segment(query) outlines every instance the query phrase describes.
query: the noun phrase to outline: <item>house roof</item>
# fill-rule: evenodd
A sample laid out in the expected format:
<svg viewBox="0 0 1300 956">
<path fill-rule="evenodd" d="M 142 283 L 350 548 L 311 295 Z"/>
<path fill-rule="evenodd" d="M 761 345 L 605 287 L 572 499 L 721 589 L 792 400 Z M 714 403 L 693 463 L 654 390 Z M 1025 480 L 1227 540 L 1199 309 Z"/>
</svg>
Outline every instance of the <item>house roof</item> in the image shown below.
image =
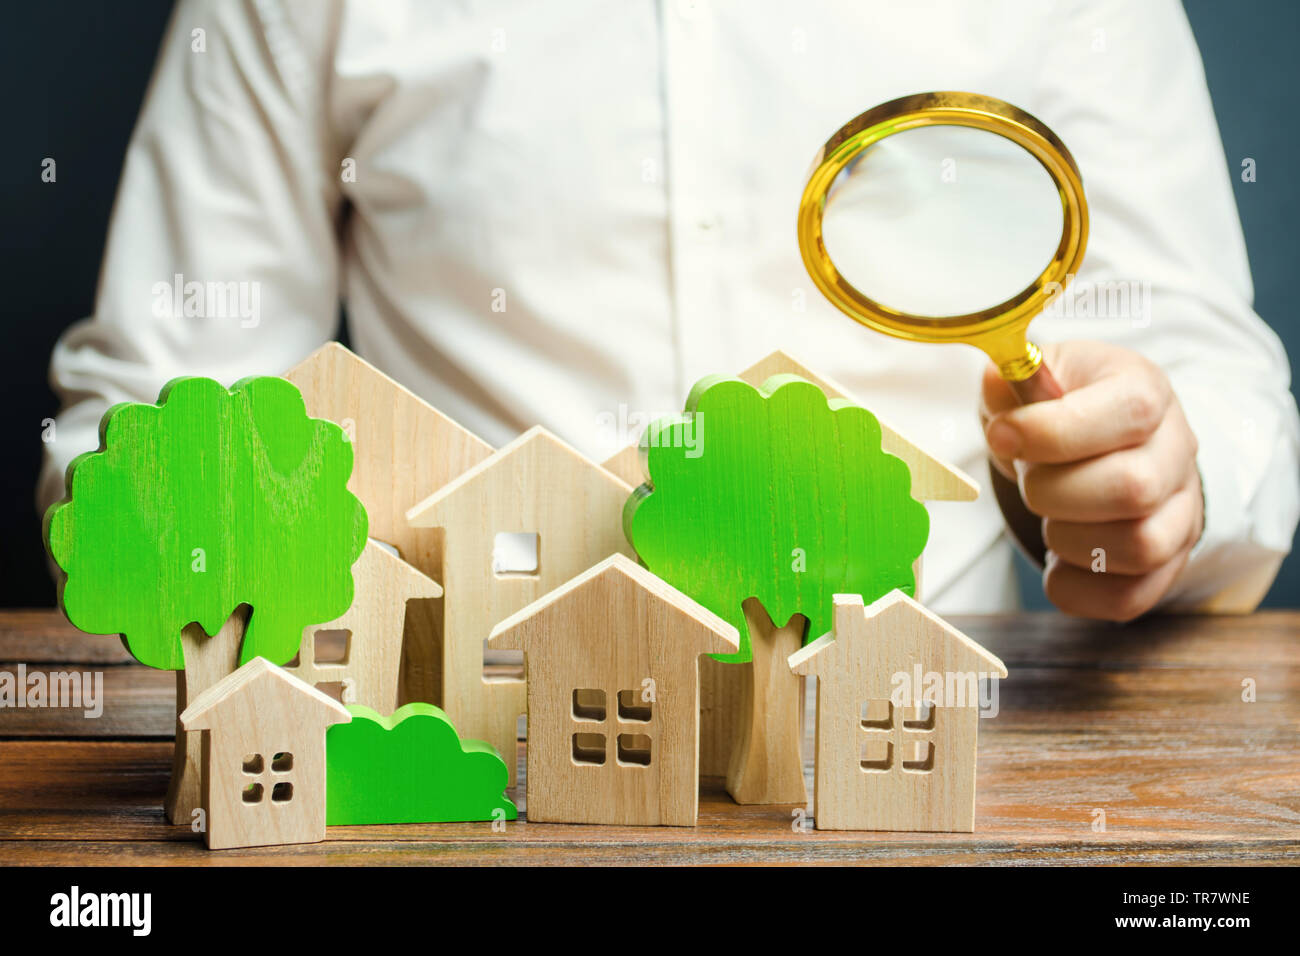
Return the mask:
<svg viewBox="0 0 1300 956">
<path fill-rule="evenodd" d="M 352 379 L 356 392 L 372 394 L 380 390 L 390 393 L 383 399 L 387 403 L 401 402 L 411 405 L 426 420 L 423 428 L 444 429 L 455 433 L 482 455 L 488 454 L 493 450 L 489 444 L 403 385 L 335 340 L 321 346 L 281 376 L 298 386 L 310 403 L 312 398 L 305 393 L 313 390 L 304 387 L 307 382 L 319 377 L 338 384 Z M 309 406 L 309 414 L 320 415 L 325 412 L 313 411 Z"/>
<path fill-rule="evenodd" d="M 739 647 L 739 636 L 736 628 L 660 578 L 622 554 L 614 554 L 500 622 L 491 632 L 488 645 L 498 648 L 520 647 L 528 641 L 520 632 L 536 628 L 540 632 L 543 625 L 555 615 L 564 615 L 575 602 L 594 598 L 599 605 L 618 600 L 619 584 L 627 580 L 675 614 L 676 620 L 660 615 L 655 618 L 674 630 L 673 639 L 693 656 L 703 653 L 735 653 Z M 688 642 L 692 630 L 701 645 L 693 649 Z M 558 628 L 555 633 L 564 634 L 568 629 Z M 553 634 L 549 641 L 559 644 Z"/>
<path fill-rule="evenodd" d="M 370 538 L 362 557 L 370 562 L 374 570 L 387 576 L 398 585 L 399 591 L 408 598 L 435 598 L 442 597 L 444 592 L 442 586 L 394 553 L 383 543 Z"/>
<path fill-rule="evenodd" d="M 485 475 L 502 468 L 516 467 L 531 471 L 537 456 L 550 455 L 549 467 L 553 468 L 559 463 L 568 463 L 572 471 L 590 475 L 592 480 L 610 483 L 626 494 L 631 495 L 632 486 L 588 458 L 543 427 L 535 426 L 530 429 L 408 510 L 405 518 L 414 527 L 434 527 L 442 524 L 443 508 L 456 499 L 471 498 L 477 493 Z M 576 490 L 568 487 L 561 489 L 557 480 L 557 489 L 571 495 Z M 463 501 L 457 499 L 455 507 L 463 507 Z"/>
<path fill-rule="evenodd" d="M 492 454 L 493 447 L 393 379 L 336 342 L 328 342 L 283 375 L 300 389 L 309 415 L 342 424 L 351 421 L 354 461 L 349 487 L 366 505 L 372 534 L 383 540 L 404 545 L 410 544 L 410 529 L 405 520 L 405 511 L 414 503 Z"/>
<path fill-rule="evenodd" d="M 281 697 L 287 699 L 301 694 L 298 713 L 300 717 L 308 713 L 319 716 L 318 725 L 325 726 L 352 720 L 349 712 L 337 701 L 262 657 L 257 657 L 233 672 L 196 697 L 180 715 L 179 721 L 187 731 L 210 729 L 223 722 L 222 715 L 233 702 L 249 694 Z"/>
<path fill-rule="evenodd" d="M 911 494 L 917 501 L 938 500 L 970 501 L 978 498 L 979 485 L 961 470 L 928 453 L 896 430 L 872 410 L 882 430 L 882 450 L 905 461 L 912 474 Z M 834 381 L 813 371 L 806 365 L 783 350 L 776 350 L 735 376 L 757 388 L 762 388 L 767 381 L 776 375 L 795 375 L 816 385 L 831 399 L 842 399 L 858 405 L 862 404 Z M 645 481 L 638 443 L 634 442 L 605 461 L 603 466 L 635 486 Z"/>
<path fill-rule="evenodd" d="M 917 501 L 936 500 L 972 501 L 978 497 L 979 485 L 961 470 L 932 455 L 901 434 L 876 412 L 871 410 L 882 429 L 882 450 L 907 462 L 913 476 L 912 495 Z M 785 351 L 777 349 L 737 376 L 755 387 L 760 387 L 774 375 L 792 374 L 818 385 L 829 399 L 843 399 L 857 405 L 864 404 L 836 382 L 816 372 Z"/>
<path fill-rule="evenodd" d="M 857 680 L 851 665 L 869 658 L 881 673 L 874 675 L 888 685 L 891 674 L 919 663 L 927 670 L 936 669 L 932 662 L 941 661 L 944 670 L 987 673 L 1002 678 L 1007 676 L 1006 667 L 1000 659 L 900 590 L 894 590 L 865 608 L 861 595 L 834 595 L 834 630 L 801 648 L 787 658 L 790 669 L 801 675 L 815 674 L 828 679 L 834 674 Z"/>
</svg>

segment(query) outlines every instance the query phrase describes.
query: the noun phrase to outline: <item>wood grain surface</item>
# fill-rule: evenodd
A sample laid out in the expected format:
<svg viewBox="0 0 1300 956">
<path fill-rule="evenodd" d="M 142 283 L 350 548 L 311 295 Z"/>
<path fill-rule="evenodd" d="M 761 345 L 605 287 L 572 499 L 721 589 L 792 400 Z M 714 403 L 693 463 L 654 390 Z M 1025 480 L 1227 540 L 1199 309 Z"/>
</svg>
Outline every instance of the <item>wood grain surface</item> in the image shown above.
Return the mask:
<svg viewBox="0 0 1300 956">
<path fill-rule="evenodd" d="M 1209 864 L 1300 863 L 1300 612 L 1269 612 L 1237 617 L 1165 617 L 1127 626 L 1083 622 L 1048 613 L 948 619 L 1007 663 L 1011 677 L 1000 683 L 999 716 L 980 723 L 976 832 L 953 834 L 795 830 L 795 806 L 736 806 L 717 777 L 704 780 L 694 829 L 528 824 L 526 809 L 500 833 L 487 823 L 330 827 L 325 843 L 208 853 L 188 827 L 167 825 L 160 807 L 170 767 L 175 685 L 173 675 L 106 658 L 115 641 L 78 634 L 53 611 L 0 612 L 0 671 L 13 673 L 19 661 L 47 672 L 75 668 L 104 672 L 104 716 L 90 721 L 78 709 L 0 710 L 0 864 L 162 865 L 677 864 Z M 1241 700 L 1245 679 L 1255 680 L 1255 702 Z M 1094 829 L 1098 809 L 1105 812 L 1105 831 Z"/>
</svg>

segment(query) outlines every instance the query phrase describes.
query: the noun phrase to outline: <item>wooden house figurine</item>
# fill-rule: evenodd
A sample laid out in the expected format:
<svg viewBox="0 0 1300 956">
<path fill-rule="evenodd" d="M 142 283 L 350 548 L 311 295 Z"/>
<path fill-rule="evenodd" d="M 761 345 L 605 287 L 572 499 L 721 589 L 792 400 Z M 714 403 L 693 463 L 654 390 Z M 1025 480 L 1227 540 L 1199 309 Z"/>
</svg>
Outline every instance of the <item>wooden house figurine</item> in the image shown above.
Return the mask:
<svg viewBox="0 0 1300 956">
<path fill-rule="evenodd" d="M 526 705 L 523 680 L 484 678 L 484 652 L 492 626 L 614 553 L 632 553 L 622 529 L 621 515 L 631 487 L 541 427 L 534 427 L 450 483 L 407 513 L 413 527 L 440 529 L 445 536 L 444 589 L 444 634 L 441 664 L 441 706 L 464 737 L 486 740 L 506 758 L 512 787 L 516 776 L 517 722 Z M 499 537 L 523 534 L 536 548 L 526 569 L 501 571 L 495 559 Z"/>
<path fill-rule="evenodd" d="M 698 806 L 698 660 L 705 653 L 735 653 L 739 643 L 735 628 L 620 553 L 610 557 L 501 622 L 492 632 L 492 647 L 519 649 L 525 654 L 528 682 L 527 814 L 529 821 L 627 825 L 695 825 Z"/>
<path fill-rule="evenodd" d="M 326 731 L 330 725 L 351 721 L 351 714 L 338 702 L 262 658 L 255 658 L 196 697 L 178 718 L 187 732 L 202 731 L 202 806 L 206 814 L 205 843 L 212 849 L 318 842 L 325 838 L 326 812 Z"/>
<path fill-rule="evenodd" d="M 912 496 L 919 501 L 974 501 L 979 495 L 979 485 L 961 470 L 934 457 L 890 426 L 872 409 L 881 426 L 883 450 L 905 461 L 912 473 Z M 844 399 L 861 405 L 861 402 L 832 380 L 813 371 L 785 351 L 776 350 L 735 376 L 757 388 L 776 375 L 793 374 L 818 386 L 829 399 Z M 644 481 L 637 444 L 633 443 L 604 462 L 605 467 L 635 487 Z"/>
<path fill-rule="evenodd" d="M 980 681 L 1007 677 L 1006 668 L 998 658 L 897 589 L 866 608 L 858 595 L 835 595 L 834 630 L 790 655 L 788 664 L 796 674 L 817 676 L 815 787 L 815 825 L 820 830 L 973 831 Z"/>
<path fill-rule="evenodd" d="M 431 580 L 444 582 L 442 536 L 437 528 L 414 528 L 407 523 L 405 511 L 493 453 L 491 446 L 403 386 L 338 343 L 330 341 L 283 375 L 300 389 L 309 415 L 334 421 L 344 429 L 353 444 L 354 464 L 348 487 L 365 506 L 369 520 L 369 536 L 394 547 L 401 558 Z M 439 703 L 437 648 L 441 645 L 442 607 L 436 599 L 412 599 L 405 614 L 405 655 L 399 693 L 400 702 L 421 701 Z"/>
<path fill-rule="evenodd" d="M 701 667 L 701 695 L 703 718 L 701 733 L 701 774 L 712 776 L 726 775 L 734 781 L 736 771 L 734 750 L 743 742 L 752 713 L 746 717 L 744 706 L 748 686 L 743 668 L 706 658 Z M 974 501 L 979 495 L 979 485 L 959 469 L 932 456 L 877 416 L 881 429 L 881 449 L 907 463 L 912 475 L 911 495 L 918 501 Z M 775 375 L 794 374 L 818 386 L 828 398 L 859 401 L 831 379 L 817 373 L 784 351 L 775 350 L 736 376 L 757 388 Z M 637 443 L 633 443 L 604 462 L 604 467 L 635 487 L 645 481 Z M 773 675 L 768 687 L 786 695 L 801 695 L 802 687 L 780 689 L 780 678 Z M 922 561 L 919 557 L 914 566 L 917 600 L 921 599 Z M 797 798 L 774 789 L 769 792 L 783 802 Z M 761 782 L 751 781 L 746 789 L 769 791 Z M 775 634 L 773 646 L 789 639 L 789 634 Z M 772 628 L 771 622 L 764 622 L 766 631 Z"/>
<path fill-rule="evenodd" d="M 371 539 L 353 568 L 354 602 L 345 614 L 333 621 L 305 628 L 297 660 L 284 670 L 347 704 L 358 704 L 388 715 L 399 708 L 398 694 L 404 626 L 409 600 L 442 598 L 441 586 L 390 552 L 382 545 Z"/>
</svg>

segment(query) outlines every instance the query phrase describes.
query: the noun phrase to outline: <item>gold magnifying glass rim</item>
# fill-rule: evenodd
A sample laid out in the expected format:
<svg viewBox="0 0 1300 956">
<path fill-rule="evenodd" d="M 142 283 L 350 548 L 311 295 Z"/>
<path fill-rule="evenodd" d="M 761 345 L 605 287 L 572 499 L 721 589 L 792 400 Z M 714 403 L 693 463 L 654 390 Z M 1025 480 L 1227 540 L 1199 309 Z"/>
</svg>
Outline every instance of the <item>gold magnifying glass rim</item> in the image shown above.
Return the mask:
<svg viewBox="0 0 1300 956">
<path fill-rule="evenodd" d="M 1083 259 L 1088 233 L 1088 215 L 1081 177 L 1071 153 L 1049 128 L 1025 111 L 994 97 L 957 91 L 912 94 L 876 106 L 844 125 L 823 145 L 812 163 L 798 211 L 798 240 L 805 267 L 820 291 L 838 308 L 857 321 L 880 332 L 910 341 L 971 343 L 984 349 L 997 363 L 1005 378 L 1018 381 L 1034 373 L 1042 359 L 1037 348 L 1024 341 L 1023 330 L 1047 303 L 1047 296 L 1063 289 L 1073 277 Z M 1055 183 L 1063 208 L 1062 236 L 1049 264 L 1027 288 L 1001 303 L 977 312 L 950 316 L 919 315 L 893 309 L 864 294 L 841 275 L 824 245 L 823 218 L 827 197 L 836 178 L 846 166 L 883 138 L 911 129 L 942 125 L 970 127 L 994 133 L 1015 142 L 1037 159 Z"/>
</svg>

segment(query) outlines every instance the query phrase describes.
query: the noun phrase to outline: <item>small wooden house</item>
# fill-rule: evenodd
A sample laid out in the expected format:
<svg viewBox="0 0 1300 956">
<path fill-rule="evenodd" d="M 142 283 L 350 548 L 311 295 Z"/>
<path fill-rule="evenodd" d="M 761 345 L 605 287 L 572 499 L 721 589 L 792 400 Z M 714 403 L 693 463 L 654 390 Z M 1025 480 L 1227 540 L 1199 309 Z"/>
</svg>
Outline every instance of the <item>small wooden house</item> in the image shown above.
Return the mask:
<svg viewBox="0 0 1300 956">
<path fill-rule="evenodd" d="M 763 720 L 765 715 L 745 712 L 749 684 L 753 679 L 740 667 L 705 659 L 701 673 L 702 726 L 701 735 L 701 772 L 705 775 L 727 775 L 734 796 L 737 791 L 737 749 L 744 744 L 755 745 L 754 724 Z M 912 496 L 919 501 L 974 501 L 979 495 L 979 485 L 959 469 L 929 454 L 877 416 L 881 429 L 881 449 L 907 463 L 912 475 Z M 794 374 L 818 386 L 828 398 L 858 401 L 837 383 L 811 369 L 784 351 L 776 350 L 738 374 L 738 378 L 758 388 L 775 375 Z M 604 467 L 635 487 L 645 481 L 637 443 L 633 443 L 604 462 Z M 751 779 L 745 786 L 756 802 L 767 802 L 769 795 L 779 802 L 790 802 L 798 798 L 790 792 L 767 788 L 762 781 Z M 920 600 L 922 579 L 922 559 L 915 563 L 916 595 Z M 780 691 L 788 695 L 802 693 L 802 680 L 799 687 Z M 786 640 L 788 635 L 779 635 L 777 640 Z"/>
<path fill-rule="evenodd" d="M 296 665 L 284 667 L 289 673 L 348 704 L 358 704 L 388 715 L 398 708 L 399 674 L 408 601 L 443 597 L 441 586 L 371 539 L 353 568 L 354 600 L 347 612 L 336 620 L 305 628 Z"/>
<path fill-rule="evenodd" d="M 632 488 L 543 428 L 536 426 L 410 510 L 407 517 L 414 527 L 440 529 L 445 536 L 444 621 L 441 668 L 441 706 L 464 737 L 487 740 L 507 759 L 512 787 L 516 776 L 517 722 L 526 705 L 522 679 L 484 677 L 484 650 L 493 625 L 614 553 L 632 553 L 622 529 L 621 513 Z M 526 569 L 500 569 L 498 541 L 503 535 L 528 537 L 535 551 Z"/>
<path fill-rule="evenodd" d="M 405 511 L 493 453 L 491 446 L 402 385 L 338 343 L 330 341 L 283 375 L 300 389 L 309 415 L 334 421 L 348 434 L 354 449 L 354 467 L 348 487 L 367 508 L 370 536 L 394 547 L 401 558 L 431 580 L 444 582 L 442 536 L 437 529 L 410 527 Z M 405 661 L 400 681 L 400 701 L 439 702 L 437 647 L 441 645 L 442 607 L 436 599 L 412 599 L 405 616 Z"/>
<path fill-rule="evenodd" d="M 202 806 L 206 815 L 205 843 L 211 849 L 317 842 L 325 839 L 326 761 L 326 731 L 330 725 L 350 721 L 352 715 L 338 702 L 262 658 L 255 658 L 195 698 L 178 719 L 187 732 L 202 731 Z"/>
<path fill-rule="evenodd" d="M 823 830 L 973 831 L 979 682 L 1008 676 L 1005 667 L 998 658 L 897 589 L 867 608 L 859 595 L 835 595 L 834 630 L 791 654 L 788 665 L 797 674 L 818 677 L 815 782 L 815 826 Z"/>
<path fill-rule="evenodd" d="M 492 632 L 491 646 L 524 651 L 528 681 L 527 817 L 530 821 L 628 825 L 695 825 L 698 806 L 698 662 L 701 654 L 734 653 L 738 648 L 737 629 L 619 553 L 603 561 L 501 622 Z"/>
</svg>

